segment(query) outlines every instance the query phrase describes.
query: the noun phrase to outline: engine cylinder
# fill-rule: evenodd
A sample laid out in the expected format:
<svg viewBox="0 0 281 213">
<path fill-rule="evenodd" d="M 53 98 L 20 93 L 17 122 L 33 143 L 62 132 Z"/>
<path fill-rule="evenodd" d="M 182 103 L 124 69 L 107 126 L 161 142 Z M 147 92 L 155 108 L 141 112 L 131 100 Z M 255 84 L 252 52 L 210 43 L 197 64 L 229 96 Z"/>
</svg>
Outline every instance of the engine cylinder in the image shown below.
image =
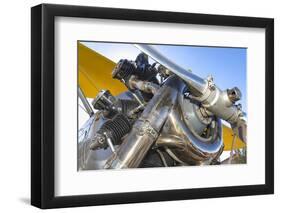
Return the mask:
<svg viewBox="0 0 281 213">
<path fill-rule="evenodd" d="M 122 114 L 118 114 L 114 116 L 114 118 L 107 121 L 106 121 L 98 131 L 97 133 L 103 135 L 105 131 L 107 135 L 111 139 L 113 144 L 117 144 L 120 143 L 121 138 L 130 131 L 131 127 L 131 125 L 127 118 Z"/>
</svg>

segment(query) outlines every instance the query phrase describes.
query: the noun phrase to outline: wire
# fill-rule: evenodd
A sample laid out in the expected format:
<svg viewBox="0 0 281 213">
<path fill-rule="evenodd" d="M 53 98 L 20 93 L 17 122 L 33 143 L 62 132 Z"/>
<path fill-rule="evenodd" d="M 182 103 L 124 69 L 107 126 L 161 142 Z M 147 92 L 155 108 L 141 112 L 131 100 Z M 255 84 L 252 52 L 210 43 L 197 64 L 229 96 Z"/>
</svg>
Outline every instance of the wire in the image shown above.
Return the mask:
<svg viewBox="0 0 281 213">
<path fill-rule="evenodd" d="M 161 159 L 161 160 L 166 168 L 167 167 L 168 167 L 167 163 L 163 154 L 160 150 L 156 149 L 156 151 L 159 155 Z"/>
<path fill-rule="evenodd" d="M 186 163 L 185 163 L 178 158 L 169 148 L 165 147 L 165 151 L 169 154 L 169 156 L 179 163 L 183 165 L 186 165 Z"/>
</svg>

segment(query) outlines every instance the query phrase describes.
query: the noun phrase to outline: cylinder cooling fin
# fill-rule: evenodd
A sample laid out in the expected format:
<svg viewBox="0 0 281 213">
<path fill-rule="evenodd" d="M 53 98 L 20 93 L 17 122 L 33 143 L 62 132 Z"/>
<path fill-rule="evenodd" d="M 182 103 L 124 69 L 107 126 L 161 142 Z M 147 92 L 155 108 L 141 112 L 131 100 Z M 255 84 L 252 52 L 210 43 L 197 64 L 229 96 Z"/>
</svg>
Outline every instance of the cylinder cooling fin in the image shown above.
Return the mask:
<svg viewBox="0 0 281 213">
<path fill-rule="evenodd" d="M 118 114 L 114 116 L 113 119 L 107 120 L 98 131 L 97 133 L 103 135 L 104 135 L 105 132 L 107 136 L 110 137 L 111 140 L 114 145 L 120 143 L 122 137 L 128 133 L 131 129 L 131 125 L 127 117 L 122 114 Z"/>
<path fill-rule="evenodd" d="M 123 59 L 119 61 L 117 65 L 114 69 L 112 73 L 112 77 L 116 79 L 118 79 L 122 81 L 127 82 L 129 80 L 130 76 L 134 74 L 136 71 L 136 67 L 134 63 L 134 62 L 124 59 Z"/>
</svg>

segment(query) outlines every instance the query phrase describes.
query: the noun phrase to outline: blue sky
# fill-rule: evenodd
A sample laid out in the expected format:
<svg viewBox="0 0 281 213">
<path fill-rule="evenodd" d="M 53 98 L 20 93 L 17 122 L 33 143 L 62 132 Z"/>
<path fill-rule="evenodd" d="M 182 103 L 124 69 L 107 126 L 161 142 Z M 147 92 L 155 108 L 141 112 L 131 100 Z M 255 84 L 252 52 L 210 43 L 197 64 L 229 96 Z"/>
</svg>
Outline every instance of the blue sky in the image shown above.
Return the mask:
<svg viewBox="0 0 281 213">
<path fill-rule="evenodd" d="M 209 75 L 213 76 L 215 84 L 222 90 L 236 86 L 242 91 L 242 98 L 241 102 L 243 111 L 247 113 L 247 92 L 246 77 L 247 77 L 246 68 L 247 48 L 215 47 L 191 46 L 161 45 L 152 45 L 164 55 L 172 60 L 184 68 L 191 69 L 193 73 L 205 79 Z M 96 51 L 115 62 L 117 62 L 121 59 L 127 59 L 134 60 L 140 52 L 136 47 L 131 44 L 117 43 L 89 42 L 81 42 L 86 46 Z"/>
</svg>

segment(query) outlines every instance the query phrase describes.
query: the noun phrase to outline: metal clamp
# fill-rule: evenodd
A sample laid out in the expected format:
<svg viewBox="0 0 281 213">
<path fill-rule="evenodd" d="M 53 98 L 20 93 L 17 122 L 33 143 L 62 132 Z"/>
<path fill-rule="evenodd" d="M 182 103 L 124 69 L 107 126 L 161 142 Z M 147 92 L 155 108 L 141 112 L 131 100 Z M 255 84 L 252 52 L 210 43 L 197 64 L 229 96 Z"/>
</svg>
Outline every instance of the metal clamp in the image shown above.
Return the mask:
<svg viewBox="0 0 281 213">
<path fill-rule="evenodd" d="M 156 139 L 158 137 L 158 133 L 151 125 L 148 121 L 144 121 L 144 122 L 139 131 L 138 134 L 142 136 L 143 135 L 148 134 L 152 136 L 152 137 Z"/>
</svg>

